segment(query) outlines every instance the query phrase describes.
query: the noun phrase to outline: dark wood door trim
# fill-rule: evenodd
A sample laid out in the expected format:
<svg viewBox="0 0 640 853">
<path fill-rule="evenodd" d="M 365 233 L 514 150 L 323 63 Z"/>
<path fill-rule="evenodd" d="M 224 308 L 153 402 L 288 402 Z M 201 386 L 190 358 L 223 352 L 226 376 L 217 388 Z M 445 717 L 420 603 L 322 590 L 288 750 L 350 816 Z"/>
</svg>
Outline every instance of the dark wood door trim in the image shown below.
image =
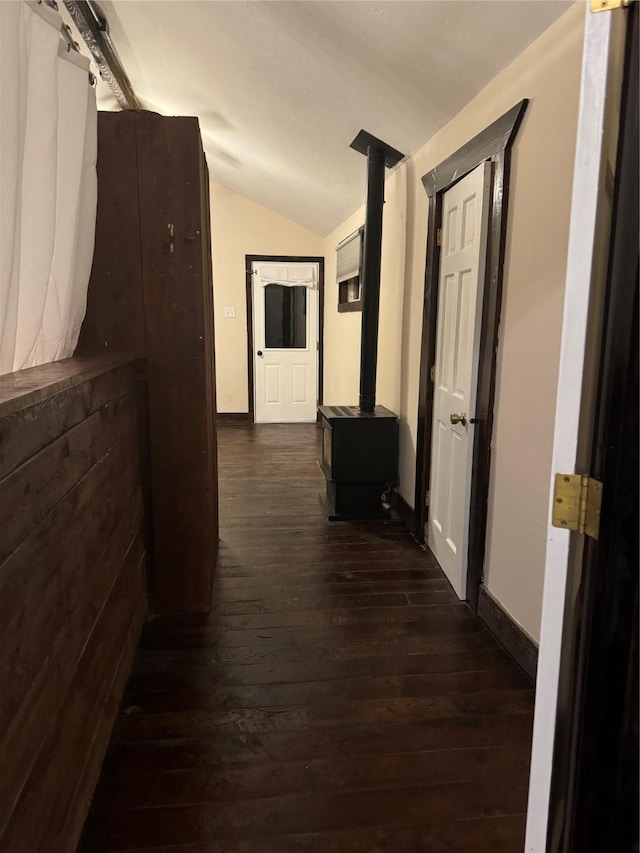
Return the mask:
<svg viewBox="0 0 640 853">
<path fill-rule="evenodd" d="M 424 527 L 428 517 L 426 498 L 430 476 L 433 403 L 433 386 L 430 379 L 430 371 L 435 359 L 440 251 L 437 245 L 437 234 L 442 222 L 442 194 L 483 162 L 490 161 L 492 165 L 492 181 L 490 205 L 490 224 L 488 238 L 479 360 L 471 494 L 467 599 L 473 609 L 477 610 L 480 585 L 482 581 L 485 546 L 495 383 L 498 327 L 501 307 L 511 149 L 528 105 L 528 99 L 524 99 L 449 157 L 423 176 L 422 181 L 429 198 L 429 209 L 418 410 L 415 509 L 415 536 L 424 543 Z"/>
<path fill-rule="evenodd" d="M 248 411 L 250 424 L 255 422 L 254 382 L 252 280 L 252 262 L 311 263 L 319 263 L 319 283 L 318 287 L 319 297 L 318 309 L 319 313 L 318 387 L 318 406 L 323 403 L 323 366 L 324 344 L 324 257 L 313 256 L 245 255 L 247 330 L 248 385 Z"/>
<path fill-rule="evenodd" d="M 639 83 L 637 74 L 640 36 L 640 14 L 636 3 L 629 9 L 612 220 L 599 375 L 590 474 L 603 483 L 599 540 L 586 539 L 578 592 L 565 611 L 547 845 L 549 853 L 568 853 L 588 849 L 622 853 L 638 849 L 638 407 L 638 327 L 639 139 Z"/>
</svg>

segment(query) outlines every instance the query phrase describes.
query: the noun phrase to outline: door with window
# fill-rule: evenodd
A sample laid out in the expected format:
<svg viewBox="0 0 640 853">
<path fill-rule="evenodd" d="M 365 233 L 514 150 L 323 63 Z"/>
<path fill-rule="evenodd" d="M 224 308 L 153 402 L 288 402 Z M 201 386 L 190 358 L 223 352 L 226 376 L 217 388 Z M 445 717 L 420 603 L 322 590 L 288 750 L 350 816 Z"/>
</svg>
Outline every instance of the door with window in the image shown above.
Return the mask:
<svg viewBox="0 0 640 853">
<path fill-rule="evenodd" d="M 319 284 L 319 269 L 317 263 L 280 263 L 252 262 L 254 390 L 255 423 L 312 422 L 316 421 L 318 400 Z"/>
<path fill-rule="evenodd" d="M 491 164 L 486 161 L 447 191 L 443 198 L 443 225 L 437 327 L 428 544 L 459 597 L 464 600 L 466 593 L 470 496 L 478 364 L 485 268 Z"/>
</svg>

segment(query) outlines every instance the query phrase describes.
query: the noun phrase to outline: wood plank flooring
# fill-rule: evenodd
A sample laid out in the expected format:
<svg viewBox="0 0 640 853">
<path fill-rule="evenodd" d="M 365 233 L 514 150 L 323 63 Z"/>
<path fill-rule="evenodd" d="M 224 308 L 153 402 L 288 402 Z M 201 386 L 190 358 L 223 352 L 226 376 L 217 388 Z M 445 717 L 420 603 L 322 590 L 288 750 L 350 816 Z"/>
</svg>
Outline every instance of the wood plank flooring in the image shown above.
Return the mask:
<svg viewBox="0 0 640 853">
<path fill-rule="evenodd" d="M 434 560 L 418 547 L 400 522 L 327 522 L 317 496 L 324 484 L 318 469 L 319 431 L 314 424 L 219 428 L 221 547 L 211 616 L 156 617 L 146 627 L 94 800 L 82 847 L 83 853 L 415 853 L 522 853 L 533 706 L 532 686 L 466 606 L 458 601 Z"/>
</svg>

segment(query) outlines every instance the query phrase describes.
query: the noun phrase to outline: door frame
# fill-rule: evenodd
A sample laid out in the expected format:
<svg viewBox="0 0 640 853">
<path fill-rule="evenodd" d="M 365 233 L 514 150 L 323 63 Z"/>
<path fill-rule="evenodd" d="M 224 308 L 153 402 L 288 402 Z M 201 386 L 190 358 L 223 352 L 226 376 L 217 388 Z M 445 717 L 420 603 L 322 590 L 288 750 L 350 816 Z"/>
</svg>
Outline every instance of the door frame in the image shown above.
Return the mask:
<svg viewBox="0 0 640 853">
<path fill-rule="evenodd" d="M 310 256 L 258 255 L 245 255 L 246 302 L 247 332 L 248 384 L 248 418 L 250 423 L 255 423 L 254 361 L 253 326 L 253 278 L 252 263 L 257 262 L 290 263 L 317 263 L 319 268 L 318 285 L 319 300 L 318 305 L 319 319 L 318 332 L 318 407 L 323 401 L 324 319 L 324 257 Z"/>
<path fill-rule="evenodd" d="M 597 315 L 594 310 L 606 269 L 606 254 L 609 244 L 612 207 L 609 198 L 614 172 L 610 133 L 618 134 L 613 98 L 620 104 L 619 69 L 623 55 L 622 27 L 628 10 L 621 8 L 585 15 L 580 95 L 573 179 L 561 340 L 550 472 L 589 473 L 591 439 L 585 433 L 585 415 L 592 407 L 593 374 L 600 371 L 598 358 L 592 358 L 590 342 L 597 333 Z M 571 618 L 565 626 L 566 610 L 573 608 L 582 564 L 582 535 L 553 527 L 550 516 L 547 521 L 542 609 L 527 812 L 525 849 L 534 853 L 552 853 L 547 841 L 551 821 L 566 808 L 551 798 L 564 794 L 552 775 L 567 772 L 557 764 L 560 754 L 554 750 L 560 738 L 570 739 L 571 693 L 561 669 L 562 656 L 575 671 L 577 658 L 571 659 L 569 646 L 572 642 Z M 553 503 L 553 478 L 549 479 L 549 508 Z M 565 722 L 561 728 L 556 725 L 561 716 Z"/>
<path fill-rule="evenodd" d="M 640 17 L 637 3 L 627 9 L 624 77 L 621 88 L 621 101 L 605 301 L 603 308 L 598 385 L 593 423 L 579 425 L 590 433 L 589 473 L 603 483 L 599 539 L 584 539 L 578 594 L 565 608 L 547 835 L 547 849 L 553 853 L 568 853 L 593 845 L 593 849 L 630 850 L 632 839 L 623 837 L 625 832 L 637 832 L 637 815 L 627 813 L 627 821 L 621 820 L 618 810 L 637 808 L 637 746 L 624 741 L 633 741 L 633 721 L 637 722 L 637 684 L 629 686 L 638 673 L 638 539 L 635 527 L 638 515 L 638 211 L 638 59 L 640 35 Z M 621 796 L 624 776 L 632 776 L 636 788 L 625 802 Z M 631 766 L 625 764 L 625 757 L 631 757 Z"/>
<path fill-rule="evenodd" d="M 423 176 L 422 181 L 429 198 L 429 205 L 418 408 L 414 533 L 419 542 L 425 542 L 424 528 L 428 517 L 427 499 L 431 470 L 431 448 L 434 387 L 430 377 L 432 366 L 435 362 L 440 258 L 437 234 L 442 227 L 442 199 L 445 192 L 484 161 L 492 163 L 492 180 L 490 192 L 489 215 L 475 415 L 477 419 L 473 440 L 467 580 L 467 602 L 477 611 L 484 562 L 495 391 L 498 328 L 501 312 L 503 273 L 506 239 L 511 150 L 528 105 L 528 99 L 523 99 L 461 148 Z"/>
</svg>

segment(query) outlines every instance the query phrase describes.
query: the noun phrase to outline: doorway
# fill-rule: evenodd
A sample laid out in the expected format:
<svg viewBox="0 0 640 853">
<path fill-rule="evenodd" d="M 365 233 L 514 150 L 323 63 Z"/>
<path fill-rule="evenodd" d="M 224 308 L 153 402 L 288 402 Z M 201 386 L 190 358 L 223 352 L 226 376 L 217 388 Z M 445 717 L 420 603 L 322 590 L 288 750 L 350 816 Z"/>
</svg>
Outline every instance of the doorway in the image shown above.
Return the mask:
<svg viewBox="0 0 640 853">
<path fill-rule="evenodd" d="M 317 421 L 317 408 L 322 399 L 322 325 L 324 278 L 323 259 L 318 257 L 264 256 L 246 256 L 247 289 L 249 402 L 250 419 L 256 423 L 280 423 L 313 422 Z"/>
<path fill-rule="evenodd" d="M 429 198 L 429 215 L 419 390 L 415 493 L 413 531 L 418 541 L 423 542 L 431 533 L 433 517 L 445 511 L 436 502 L 441 498 L 433 495 L 431 485 L 438 479 L 437 462 L 440 455 L 435 427 L 437 401 L 436 386 L 438 366 L 437 342 L 439 305 L 446 303 L 446 288 L 440 279 L 441 259 L 446 257 L 444 203 L 446 194 L 482 165 L 489 171 L 483 203 L 488 205 L 487 224 L 481 243 L 485 251 L 484 274 L 478 279 L 478 314 L 473 314 L 475 326 L 470 364 L 478 380 L 467 388 L 475 391 L 474 405 L 446 413 L 451 426 L 451 415 L 460 415 L 460 425 L 474 428 L 466 433 L 465 468 L 463 496 L 464 516 L 456 519 L 458 541 L 466 556 L 451 571 L 458 579 L 454 586 L 459 597 L 465 597 L 473 610 L 477 611 L 483 577 L 493 422 L 498 328 L 501 308 L 511 150 L 529 102 L 525 98 L 449 157 L 423 176 L 422 181 Z M 456 481 L 450 470 L 459 443 L 449 455 L 449 483 Z M 459 550 L 454 540 L 448 544 L 444 535 L 444 548 Z M 454 442 L 453 433 L 448 432 L 448 442 Z M 443 475 L 447 471 L 445 463 L 440 470 Z"/>
<path fill-rule="evenodd" d="M 554 737 L 544 733 L 553 753 L 546 839 L 550 853 L 589 849 L 620 853 L 639 850 L 638 715 L 638 355 L 639 111 L 640 14 L 636 3 L 611 20 L 608 45 L 601 58 L 585 53 L 584 68 L 605 67 L 594 79 L 607 81 L 604 113 L 595 113 L 599 99 L 590 91 L 583 95 L 596 115 L 590 116 L 589 131 L 602 147 L 610 175 L 614 175 L 613 192 L 600 180 L 600 158 L 591 153 L 591 173 L 584 157 L 576 181 L 593 197 L 594 227 L 580 229 L 581 243 L 570 246 L 570 274 L 572 254 L 592 264 L 590 277 L 581 265 L 577 278 L 589 284 L 584 310 L 587 321 L 583 329 L 585 352 L 581 406 L 576 411 L 575 471 L 599 482 L 602 503 L 597 514 L 600 525 L 569 535 L 562 631 L 554 630 L 552 641 L 560 665 L 553 678 L 558 687 Z M 574 197 L 572 218 L 587 209 L 584 196 Z"/>
<path fill-rule="evenodd" d="M 470 493 L 479 347 L 482 312 L 491 173 L 491 163 L 484 162 L 443 194 L 442 242 L 439 281 L 440 297 L 437 314 L 436 355 L 434 377 L 429 518 L 428 523 L 428 545 L 460 599 L 465 599 L 466 592 Z"/>
</svg>

